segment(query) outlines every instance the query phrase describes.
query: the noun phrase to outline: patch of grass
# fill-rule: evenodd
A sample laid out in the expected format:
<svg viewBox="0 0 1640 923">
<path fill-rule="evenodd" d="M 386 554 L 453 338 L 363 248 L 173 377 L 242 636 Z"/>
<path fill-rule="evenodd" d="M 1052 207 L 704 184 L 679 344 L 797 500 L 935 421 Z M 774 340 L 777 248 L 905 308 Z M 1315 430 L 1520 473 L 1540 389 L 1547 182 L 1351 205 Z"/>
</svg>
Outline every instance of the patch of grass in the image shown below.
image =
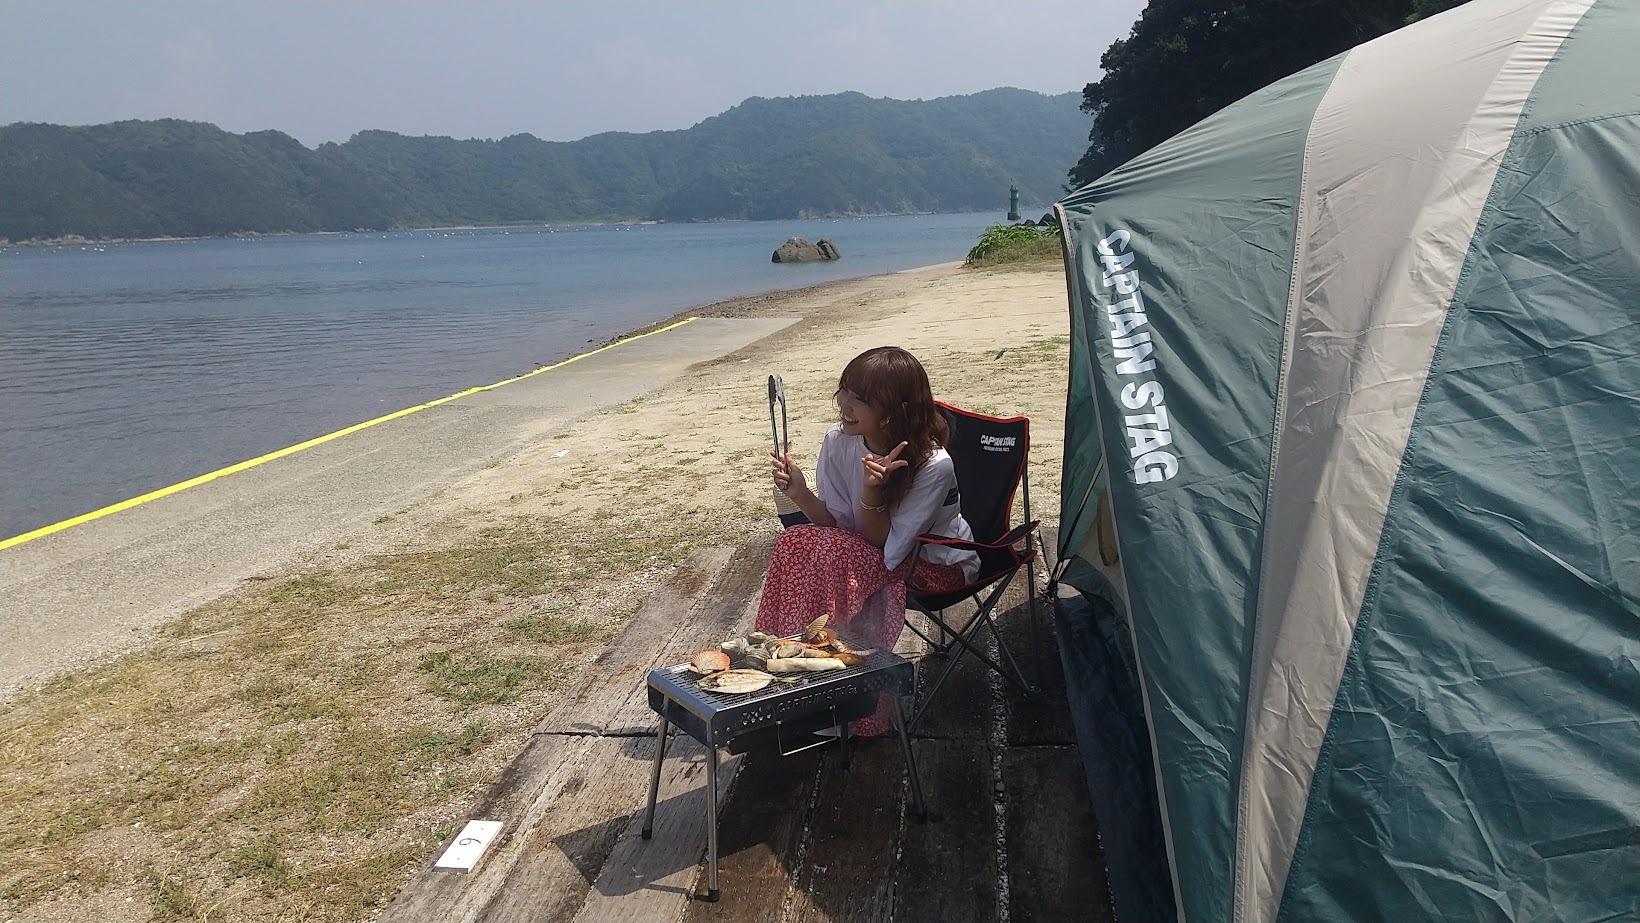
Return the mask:
<svg viewBox="0 0 1640 923">
<path fill-rule="evenodd" d="M 162 874 L 150 868 L 148 876 L 152 892 L 151 902 L 155 921 L 186 920 L 196 919 L 203 907 L 200 899 L 195 890 L 191 888 L 180 873 Z"/>
<path fill-rule="evenodd" d="M 1013 225 L 993 225 L 986 230 L 967 256 L 966 265 L 978 268 L 1038 268 L 1062 262 L 1062 243 L 1056 228 L 1045 231 L 1036 228 Z"/>
<path fill-rule="evenodd" d="M 526 528 L 486 528 L 471 542 L 431 550 L 378 556 L 370 567 L 377 587 L 395 588 L 413 585 L 420 594 L 447 598 L 464 596 L 486 589 L 523 597 L 538 594 L 560 581 L 574 567 L 562 544 L 542 537 L 540 533 Z"/>
<path fill-rule="evenodd" d="M 278 845 L 277 838 L 270 833 L 259 837 L 249 844 L 229 850 L 225 856 L 228 866 L 236 876 L 253 876 L 276 887 L 288 885 L 295 877 L 293 868 Z"/>
<path fill-rule="evenodd" d="M 485 720 L 472 720 L 457 732 L 430 726 L 425 726 L 412 730 L 403 739 L 404 752 L 415 760 L 418 768 L 425 769 L 442 760 L 470 755 L 494 736 L 494 728 Z"/>
<path fill-rule="evenodd" d="M 269 762 L 276 764 L 281 762 L 301 751 L 304 741 L 303 736 L 299 730 L 293 728 L 285 731 L 273 739 L 264 743 L 264 751 Z"/>
<path fill-rule="evenodd" d="M 422 857 L 432 844 L 426 837 L 418 837 L 410 842 L 398 843 L 350 861 L 320 867 L 303 876 L 302 881 L 307 893 L 324 895 L 328 918 L 340 920 L 360 920 L 372 918 L 387 901 L 402 882 L 405 867 Z"/>
<path fill-rule="evenodd" d="M 335 604 L 341 599 L 342 587 L 329 577 L 317 575 L 301 575 L 276 584 L 269 597 L 269 602 L 275 606 L 288 605 L 309 609 L 321 609 Z"/>
<path fill-rule="evenodd" d="M 563 618 L 549 611 L 513 619 L 507 626 L 511 632 L 528 641 L 551 644 L 571 642 L 580 643 L 605 640 L 610 632 L 605 628 L 574 619 Z"/>
<path fill-rule="evenodd" d="M 551 685 L 550 661 L 537 657 L 522 656 L 498 657 L 467 651 L 441 651 L 422 655 L 417 669 L 428 676 L 428 690 L 442 697 L 464 705 L 499 704 L 515 701 L 523 692 Z"/>
<path fill-rule="evenodd" d="M 340 704 L 329 696 L 300 687 L 279 671 L 255 674 L 236 694 L 239 700 L 256 708 L 261 713 L 278 722 L 299 722 L 317 719 L 341 717 L 344 713 Z"/>
</svg>

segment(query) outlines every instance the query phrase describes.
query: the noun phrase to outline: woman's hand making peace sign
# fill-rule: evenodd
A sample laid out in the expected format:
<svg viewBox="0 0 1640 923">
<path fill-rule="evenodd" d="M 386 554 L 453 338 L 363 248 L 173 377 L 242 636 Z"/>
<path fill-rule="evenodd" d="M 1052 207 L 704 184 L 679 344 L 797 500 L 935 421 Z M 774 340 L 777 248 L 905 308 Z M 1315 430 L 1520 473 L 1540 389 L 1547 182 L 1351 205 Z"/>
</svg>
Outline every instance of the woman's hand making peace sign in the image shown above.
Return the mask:
<svg viewBox="0 0 1640 923">
<path fill-rule="evenodd" d="M 864 488 L 875 491 L 882 488 L 893 471 L 910 466 L 909 462 L 899 458 L 902 451 L 908 446 L 908 442 L 902 442 L 887 455 L 879 456 L 869 453 L 862 457 L 862 463 L 864 467 Z"/>
</svg>

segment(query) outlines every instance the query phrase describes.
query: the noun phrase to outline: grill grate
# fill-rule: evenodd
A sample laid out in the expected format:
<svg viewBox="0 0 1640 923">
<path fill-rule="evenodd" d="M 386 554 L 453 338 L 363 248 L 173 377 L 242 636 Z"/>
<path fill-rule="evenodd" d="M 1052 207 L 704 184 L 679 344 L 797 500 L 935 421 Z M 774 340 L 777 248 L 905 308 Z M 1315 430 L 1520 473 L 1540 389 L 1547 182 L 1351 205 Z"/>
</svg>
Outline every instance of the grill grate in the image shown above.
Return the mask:
<svg viewBox="0 0 1640 923">
<path fill-rule="evenodd" d="M 797 692 L 825 681 L 844 680 L 877 670 L 893 666 L 901 658 L 875 650 L 859 664 L 842 669 L 815 673 L 785 674 L 796 677 L 797 681 L 782 682 L 778 673 L 774 682 L 758 692 L 736 694 L 715 692 L 700 688 L 698 684 L 705 677 L 694 673 L 686 663 L 670 668 L 678 680 L 678 685 L 712 709 L 717 710 L 753 704 L 764 699 L 776 697 L 783 693 Z"/>
<path fill-rule="evenodd" d="M 852 697 L 891 690 L 909 694 L 914 674 L 911 662 L 890 652 L 879 650 L 867 655 L 861 663 L 838 670 L 797 675 L 798 682 L 774 682 L 758 692 L 741 694 L 720 693 L 699 688 L 701 677 L 683 664 L 650 672 L 648 681 L 650 706 L 657 712 L 665 714 L 681 729 L 705 743 L 722 742 L 740 734 L 803 716 L 821 713 Z"/>
</svg>

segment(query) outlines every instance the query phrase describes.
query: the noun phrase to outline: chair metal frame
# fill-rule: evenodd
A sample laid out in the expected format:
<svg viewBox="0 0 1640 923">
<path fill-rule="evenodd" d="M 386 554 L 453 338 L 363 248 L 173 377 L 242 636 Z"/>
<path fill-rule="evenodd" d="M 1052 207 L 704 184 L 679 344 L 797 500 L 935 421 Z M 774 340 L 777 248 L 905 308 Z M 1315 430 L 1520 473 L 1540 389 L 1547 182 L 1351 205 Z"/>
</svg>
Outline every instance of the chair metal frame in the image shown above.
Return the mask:
<svg viewBox="0 0 1640 923">
<path fill-rule="evenodd" d="M 1036 688 L 1027 680 L 995 623 L 996 608 L 1020 569 L 1026 569 L 1034 664 L 1040 670 L 1040 616 L 1037 597 L 1035 565 L 1041 545 L 1040 522 L 1031 518 L 1029 487 L 1029 419 L 1025 417 L 998 418 L 939 402 L 946 413 L 999 424 L 1022 424 L 1027 435 L 1018 471 L 1011 486 L 1002 523 L 1010 528 L 1002 535 L 987 541 L 970 541 L 927 535 L 918 537 L 918 557 L 923 548 L 932 545 L 961 548 L 978 552 L 1005 552 L 1014 559 L 1008 568 L 982 571 L 977 580 L 949 594 L 920 593 L 908 583 L 907 608 L 920 613 L 934 623 L 938 640 L 927 635 L 908 617 L 905 625 L 930 645 L 936 655 L 946 655 L 954 645 L 960 649 L 947 662 L 909 723 L 915 727 L 965 653 L 970 653 L 1028 696 L 1036 695 Z M 960 628 L 952 626 L 944 617 L 945 609 L 970 598 L 978 605 L 975 612 Z M 1004 662 L 999 662 L 976 645 L 981 628 L 989 628 Z M 1024 522 L 1018 526 L 1012 526 L 1012 499 L 1016 493 L 1022 497 Z M 1023 553 L 1017 547 L 1022 541 L 1026 544 Z M 944 604 L 933 605 L 935 598 Z"/>
</svg>

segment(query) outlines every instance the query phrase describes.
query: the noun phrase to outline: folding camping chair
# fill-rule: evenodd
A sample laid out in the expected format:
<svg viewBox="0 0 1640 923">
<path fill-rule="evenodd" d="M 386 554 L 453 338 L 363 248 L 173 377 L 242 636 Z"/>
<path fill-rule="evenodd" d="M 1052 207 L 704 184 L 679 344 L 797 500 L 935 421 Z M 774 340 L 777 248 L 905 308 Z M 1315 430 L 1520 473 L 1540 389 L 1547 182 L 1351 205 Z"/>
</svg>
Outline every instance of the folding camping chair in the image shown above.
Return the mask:
<svg viewBox="0 0 1640 923">
<path fill-rule="evenodd" d="M 996 418 L 937 402 L 951 430 L 945 448 L 951 457 L 958 483 L 960 510 L 976 538 L 973 542 L 937 536 L 919 536 L 919 548 L 938 545 L 976 551 L 980 560 L 979 574 L 968 585 L 946 593 L 919 592 L 915 586 L 908 587 L 907 607 L 923 614 L 937 627 L 941 640 L 930 639 L 908 618 L 907 625 L 941 654 L 955 644 L 960 650 L 950 658 L 910 723 L 914 726 L 965 652 L 973 654 L 1028 695 L 1035 694 L 994 623 L 994 609 L 1020 569 L 1026 570 L 1033 644 L 1037 643 L 1039 622 L 1034 567 L 1039 542 L 1038 521 L 1031 519 L 1028 480 L 1029 419 L 1024 417 Z M 959 630 L 946 623 L 943 610 L 971 597 L 979 609 Z M 1006 666 L 975 646 L 980 629 L 989 627 Z M 1023 493 L 1024 522 L 1015 528 L 1010 525 L 1015 492 Z"/>
</svg>

